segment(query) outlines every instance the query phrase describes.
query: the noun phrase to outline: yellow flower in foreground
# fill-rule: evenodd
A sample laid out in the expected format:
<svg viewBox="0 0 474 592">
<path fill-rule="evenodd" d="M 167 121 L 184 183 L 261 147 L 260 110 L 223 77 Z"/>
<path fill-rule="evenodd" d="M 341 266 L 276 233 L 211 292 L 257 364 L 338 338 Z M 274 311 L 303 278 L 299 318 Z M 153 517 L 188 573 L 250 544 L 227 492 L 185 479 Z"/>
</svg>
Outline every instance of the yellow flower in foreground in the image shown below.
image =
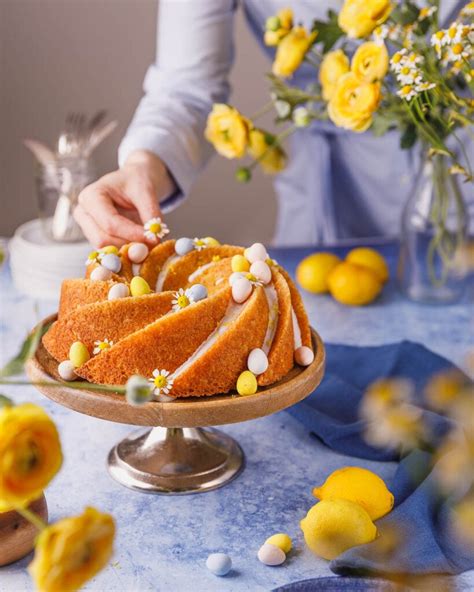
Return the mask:
<svg viewBox="0 0 474 592">
<path fill-rule="evenodd" d="M 11 407 L 4 407 L 0 412 L 0 512 L 5 512 L 17 508 L 28 506 L 33 500 L 37 499 L 58 471 L 62 463 L 62 452 L 58 433 L 55 425 L 41 407 L 29 403 Z"/>
<path fill-rule="evenodd" d="M 351 130 L 357 132 L 362 132 L 368 129 L 372 122 L 372 115 L 377 110 L 381 96 L 379 83 L 362 83 L 353 72 L 346 73 L 339 79 L 332 97 L 328 105 L 328 113 L 330 118 L 336 126 Z"/>
<path fill-rule="evenodd" d="M 390 0 L 345 0 L 343 7 L 339 13 L 338 22 L 339 26 L 349 37 L 356 38 L 364 37 L 370 34 L 376 27 L 384 22 L 390 14 L 392 7 Z"/>
<path fill-rule="evenodd" d="M 361 81 L 370 83 L 383 79 L 388 70 L 389 58 L 386 47 L 383 43 L 367 42 L 361 45 L 354 54 L 351 65 L 351 70 Z"/>
<path fill-rule="evenodd" d="M 269 46 L 277 45 L 285 35 L 287 35 L 293 26 L 293 12 L 291 8 L 284 8 L 277 12 L 277 15 L 269 18 L 266 23 L 266 29 L 264 37 L 265 44 Z"/>
<path fill-rule="evenodd" d="M 319 79 L 322 86 L 322 92 L 323 98 L 327 101 L 329 101 L 333 95 L 337 82 L 341 76 L 349 71 L 349 59 L 341 49 L 326 54 L 322 61 L 319 72 Z"/>
<path fill-rule="evenodd" d="M 237 109 L 225 104 L 214 104 L 213 108 L 207 119 L 207 124 L 205 132 L 205 136 L 208 141 L 212 143 L 217 152 L 223 156 L 230 159 L 237 158 L 244 156 L 248 141 L 248 134 L 250 123 Z"/>
<path fill-rule="evenodd" d="M 101 570 L 107 563 L 112 555 L 115 527 L 113 519 L 110 515 L 101 513 L 93 508 L 86 508 L 82 515 L 64 519 L 44 529 L 37 538 L 35 557 L 29 568 L 30 573 L 38 589 L 42 592 L 72 592 L 78 589 Z"/>
<path fill-rule="evenodd" d="M 249 142 L 248 153 L 255 159 L 257 159 L 264 172 L 270 174 L 279 172 L 285 168 L 286 164 L 286 157 L 285 153 L 280 146 L 276 146 L 272 147 L 268 140 L 273 140 L 272 136 L 259 129 L 251 129 L 249 137 Z"/>
<path fill-rule="evenodd" d="M 301 64 L 306 54 L 317 35 L 317 32 L 308 33 L 304 27 L 294 27 L 281 41 L 278 46 L 272 70 L 275 75 L 286 77 L 291 76 L 294 72 Z"/>
</svg>

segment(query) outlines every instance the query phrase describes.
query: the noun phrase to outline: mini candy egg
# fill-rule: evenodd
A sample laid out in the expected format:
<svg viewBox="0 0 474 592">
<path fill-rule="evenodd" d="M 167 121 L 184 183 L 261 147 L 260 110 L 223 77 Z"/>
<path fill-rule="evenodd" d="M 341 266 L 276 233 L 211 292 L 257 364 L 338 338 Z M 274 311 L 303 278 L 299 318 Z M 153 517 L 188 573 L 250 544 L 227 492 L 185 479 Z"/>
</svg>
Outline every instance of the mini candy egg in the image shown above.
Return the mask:
<svg viewBox="0 0 474 592">
<path fill-rule="evenodd" d="M 127 285 L 123 283 L 117 283 L 112 286 L 109 290 L 108 295 L 108 300 L 113 300 L 130 296 L 130 291 Z"/>
<path fill-rule="evenodd" d="M 78 379 L 77 375 L 74 370 L 74 366 L 71 360 L 65 360 L 58 365 L 58 373 L 62 379 L 69 382 Z"/>
<path fill-rule="evenodd" d="M 278 533 L 273 535 L 266 540 L 265 543 L 273 545 L 281 549 L 285 554 L 289 553 L 292 547 L 292 543 L 291 539 L 287 534 L 283 533 Z"/>
<path fill-rule="evenodd" d="M 208 294 L 207 290 L 205 286 L 201 284 L 194 284 L 186 291 L 189 297 L 193 302 L 197 302 L 206 298 L 207 298 Z"/>
<path fill-rule="evenodd" d="M 252 395 L 256 393 L 258 388 L 257 381 L 255 375 L 251 372 L 247 370 L 247 371 L 242 372 L 238 378 L 236 388 L 239 395 L 243 396 Z"/>
<path fill-rule="evenodd" d="M 110 246 L 106 246 L 101 249 L 101 252 L 105 254 L 113 254 L 118 255 L 119 251 L 119 250 L 116 246 L 112 245 L 108 245 Z"/>
<path fill-rule="evenodd" d="M 202 240 L 209 246 L 220 246 L 220 242 L 216 239 L 212 237 L 206 237 Z"/>
<path fill-rule="evenodd" d="M 189 238 L 184 237 L 176 240 L 175 245 L 175 250 L 176 254 L 182 256 L 194 250 L 194 244 L 193 240 Z"/>
<path fill-rule="evenodd" d="M 229 277 L 229 284 L 232 286 L 237 279 L 243 279 L 245 278 L 245 274 L 241 272 L 233 272 Z"/>
<path fill-rule="evenodd" d="M 140 243 L 131 243 L 128 249 L 127 254 L 129 260 L 133 263 L 139 264 L 144 261 L 144 259 L 148 256 L 149 252 L 147 245 Z"/>
<path fill-rule="evenodd" d="M 257 261 L 266 261 L 268 255 L 266 250 L 263 244 L 259 243 L 255 243 L 245 250 L 244 253 L 245 258 L 249 260 L 251 264 Z"/>
<path fill-rule="evenodd" d="M 269 284 L 272 279 L 272 273 L 270 268 L 266 262 L 262 261 L 257 261 L 251 264 L 250 273 L 256 277 L 260 281 L 265 284 Z"/>
<path fill-rule="evenodd" d="M 130 283 L 130 291 L 132 296 L 140 296 L 150 294 L 151 290 L 149 285 L 144 278 L 138 276 L 134 276 Z"/>
<path fill-rule="evenodd" d="M 261 546 L 258 552 L 257 556 L 260 562 L 261 562 L 268 566 L 277 566 L 282 564 L 286 560 L 286 555 L 282 549 L 272 544 L 266 543 Z"/>
<path fill-rule="evenodd" d="M 250 353 L 248 357 L 247 364 L 248 370 L 254 374 L 257 375 L 264 373 L 267 369 L 269 364 L 267 356 L 263 350 L 259 348 L 254 348 Z"/>
<path fill-rule="evenodd" d="M 111 271 L 100 265 L 93 269 L 90 275 L 90 280 L 97 281 L 106 281 L 110 279 L 111 279 L 112 275 L 112 271 Z"/>
<path fill-rule="evenodd" d="M 227 575 L 230 571 L 232 567 L 232 560 L 227 554 L 223 553 L 213 553 L 208 556 L 206 563 L 206 568 L 210 571 L 215 575 L 219 576 L 223 576 Z"/>
<path fill-rule="evenodd" d="M 71 346 L 69 352 L 69 359 L 73 366 L 77 368 L 81 366 L 87 362 L 90 358 L 90 354 L 85 344 L 79 341 L 75 341 Z"/>
<path fill-rule="evenodd" d="M 248 272 L 250 269 L 250 262 L 242 255 L 234 255 L 232 258 L 231 263 L 231 267 L 233 272 Z"/>
<path fill-rule="evenodd" d="M 305 346 L 301 346 L 295 350 L 294 355 L 295 362 L 299 365 L 304 366 L 309 366 L 313 362 L 314 358 L 314 353 L 309 347 Z"/>
<path fill-rule="evenodd" d="M 120 257 L 118 255 L 110 253 L 103 256 L 101 260 L 101 265 L 106 268 L 115 273 L 118 273 L 121 269 L 122 265 Z"/>
<path fill-rule="evenodd" d="M 246 301 L 252 292 L 252 284 L 248 279 L 244 278 L 238 278 L 232 285 L 232 296 L 234 301 L 238 303 L 242 303 Z"/>
</svg>

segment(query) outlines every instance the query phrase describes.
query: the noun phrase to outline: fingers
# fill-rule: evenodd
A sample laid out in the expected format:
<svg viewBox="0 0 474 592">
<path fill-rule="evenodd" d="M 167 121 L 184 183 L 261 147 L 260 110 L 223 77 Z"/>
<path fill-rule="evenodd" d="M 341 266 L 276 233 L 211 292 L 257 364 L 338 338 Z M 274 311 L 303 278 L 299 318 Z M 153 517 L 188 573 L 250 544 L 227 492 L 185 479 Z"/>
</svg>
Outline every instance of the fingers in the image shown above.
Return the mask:
<svg viewBox="0 0 474 592">
<path fill-rule="evenodd" d="M 142 223 L 144 224 L 151 219 L 157 217 L 162 217 L 161 211 L 159 207 L 157 194 L 152 187 L 145 187 L 142 192 L 139 199 L 134 200 L 134 204 L 138 211 Z"/>
<path fill-rule="evenodd" d="M 91 219 L 94 223 L 94 228 L 98 228 L 100 232 L 99 240 L 102 241 L 102 237 L 107 236 L 121 240 L 121 244 L 128 242 L 139 241 L 143 241 L 143 226 L 122 215 L 118 212 L 117 208 L 107 189 L 91 185 L 82 192 L 79 197 L 79 204 L 82 208 L 79 212 L 79 216 L 89 228 Z M 87 214 L 87 218 L 82 214 Z"/>
<path fill-rule="evenodd" d="M 80 226 L 89 242 L 96 248 L 101 248 L 110 245 L 114 245 L 118 247 L 122 246 L 124 242 L 121 238 L 110 235 L 106 233 L 98 226 L 94 220 L 84 209 L 80 204 L 74 209 L 74 218 Z"/>
</svg>

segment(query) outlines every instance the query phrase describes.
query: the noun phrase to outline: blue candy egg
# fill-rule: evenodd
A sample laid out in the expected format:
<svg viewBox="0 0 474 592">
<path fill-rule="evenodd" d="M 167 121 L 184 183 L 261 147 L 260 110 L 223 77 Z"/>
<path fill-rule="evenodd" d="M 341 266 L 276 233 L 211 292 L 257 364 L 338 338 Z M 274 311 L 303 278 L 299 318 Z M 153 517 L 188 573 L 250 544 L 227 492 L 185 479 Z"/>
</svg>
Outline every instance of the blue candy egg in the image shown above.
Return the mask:
<svg viewBox="0 0 474 592">
<path fill-rule="evenodd" d="M 120 257 L 114 254 L 107 254 L 102 257 L 100 262 L 102 266 L 111 271 L 115 273 L 120 272 L 122 265 Z"/>
<path fill-rule="evenodd" d="M 206 567 L 215 575 L 219 576 L 223 576 L 227 575 L 230 571 L 232 567 L 232 560 L 227 554 L 223 553 L 213 553 L 208 556 L 206 563 Z"/>
<path fill-rule="evenodd" d="M 182 256 L 190 252 L 194 249 L 194 244 L 193 240 L 189 238 L 184 237 L 176 240 L 175 245 L 175 250 L 176 254 Z"/>
<path fill-rule="evenodd" d="M 190 298 L 192 301 L 197 302 L 206 298 L 207 298 L 208 294 L 207 290 L 205 286 L 201 284 L 193 284 L 187 291 Z"/>
</svg>

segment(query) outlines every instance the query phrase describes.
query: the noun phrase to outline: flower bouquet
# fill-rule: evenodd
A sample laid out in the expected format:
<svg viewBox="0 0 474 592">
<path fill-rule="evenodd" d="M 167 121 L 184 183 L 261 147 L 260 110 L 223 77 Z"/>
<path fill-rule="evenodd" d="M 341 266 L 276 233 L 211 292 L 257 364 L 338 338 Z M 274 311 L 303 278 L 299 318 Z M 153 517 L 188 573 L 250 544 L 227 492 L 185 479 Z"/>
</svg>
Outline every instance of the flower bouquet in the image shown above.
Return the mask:
<svg viewBox="0 0 474 592">
<path fill-rule="evenodd" d="M 329 10 L 327 20 L 314 20 L 310 30 L 294 22 L 291 8 L 283 9 L 267 19 L 264 34 L 265 43 L 276 48 L 272 71 L 269 75 L 271 101 L 253 117 L 247 118 L 231 105 L 216 104 L 209 115 L 205 135 L 221 155 L 231 159 L 249 156 L 252 162 L 237 169 L 236 178 L 247 182 L 258 164 L 265 173 L 277 173 L 285 167 L 286 155 L 282 145 L 284 140 L 297 129 L 309 126 L 314 121 L 329 120 L 339 127 L 358 134 L 370 129 L 377 137 L 391 130 L 399 130 L 401 149 L 411 149 L 417 144 L 421 146 L 423 167 L 413 197 L 415 201 L 427 177 L 430 183 L 430 204 L 424 215 L 424 244 L 411 240 L 410 233 L 416 232 L 411 213 L 421 214 L 417 205 L 407 205 L 402 232 L 406 244 L 415 244 L 422 251 L 427 284 L 435 290 L 445 286 L 450 271 L 459 261 L 459 253 L 465 241 L 467 230 L 467 216 L 458 182 L 473 183 L 473 174 L 464 140 L 459 135 L 468 132 L 474 120 L 473 79 L 474 3 L 466 4 L 447 28 L 441 28 L 438 19 L 439 1 L 431 0 L 422 9 L 410 0 L 394 4 L 387 0 L 346 0 L 339 14 Z M 304 88 L 291 86 L 288 81 L 303 63 L 315 68 L 314 81 Z M 272 110 L 276 113 L 276 123 L 285 125 L 282 132 L 275 134 L 261 128 L 256 123 L 258 116 Z M 405 253 L 402 275 L 413 275 L 405 268 L 417 258 Z"/>
</svg>

